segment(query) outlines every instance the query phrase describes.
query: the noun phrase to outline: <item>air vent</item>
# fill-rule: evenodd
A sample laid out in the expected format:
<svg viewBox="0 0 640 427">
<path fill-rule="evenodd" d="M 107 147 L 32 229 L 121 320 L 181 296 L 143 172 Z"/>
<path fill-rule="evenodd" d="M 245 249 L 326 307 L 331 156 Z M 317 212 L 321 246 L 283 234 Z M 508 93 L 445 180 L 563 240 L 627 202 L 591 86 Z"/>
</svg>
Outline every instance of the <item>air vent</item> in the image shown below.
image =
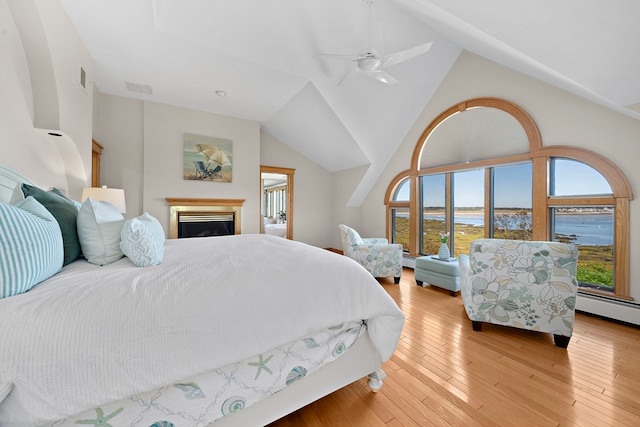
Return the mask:
<svg viewBox="0 0 640 427">
<path fill-rule="evenodd" d="M 85 70 L 81 65 L 80 70 L 80 84 L 83 89 L 86 89 L 86 72 Z"/>
<path fill-rule="evenodd" d="M 130 91 L 138 93 L 151 95 L 152 93 L 152 89 L 150 85 L 147 85 L 129 82 L 125 82 L 127 89 Z"/>
</svg>

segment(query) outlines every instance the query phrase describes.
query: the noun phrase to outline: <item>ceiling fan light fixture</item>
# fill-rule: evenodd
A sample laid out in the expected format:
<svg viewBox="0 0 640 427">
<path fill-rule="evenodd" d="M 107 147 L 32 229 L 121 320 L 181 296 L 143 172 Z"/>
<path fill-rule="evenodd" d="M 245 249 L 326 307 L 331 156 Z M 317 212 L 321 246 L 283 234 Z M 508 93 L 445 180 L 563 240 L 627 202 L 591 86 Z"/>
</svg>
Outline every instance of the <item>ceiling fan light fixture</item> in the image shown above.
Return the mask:
<svg viewBox="0 0 640 427">
<path fill-rule="evenodd" d="M 314 55 L 342 60 L 351 61 L 355 65 L 350 68 L 348 72 L 338 83 L 339 86 L 347 77 L 352 75 L 356 72 L 360 72 L 378 81 L 388 85 L 398 84 L 398 80 L 385 71 L 389 67 L 393 66 L 429 51 L 433 42 L 424 43 L 414 47 L 389 54 L 378 54 L 371 44 L 371 29 L 373 22 L 373 6 L 376 0 L 363 0 L 363 2 L 369 6 L 368 30 L 368 46 L 357 55 L 353 55 L 322 53 Z"/>
<path fill-rule="evenodd" d="M 382 61 L 379 58 L 375 57 L 369 57 L 362 59 L 358 60 L 358 64 L 357 65 L 360 70 L 365 71 L 377 71 L 380 67 L 382 65 Z"/>
</svg>

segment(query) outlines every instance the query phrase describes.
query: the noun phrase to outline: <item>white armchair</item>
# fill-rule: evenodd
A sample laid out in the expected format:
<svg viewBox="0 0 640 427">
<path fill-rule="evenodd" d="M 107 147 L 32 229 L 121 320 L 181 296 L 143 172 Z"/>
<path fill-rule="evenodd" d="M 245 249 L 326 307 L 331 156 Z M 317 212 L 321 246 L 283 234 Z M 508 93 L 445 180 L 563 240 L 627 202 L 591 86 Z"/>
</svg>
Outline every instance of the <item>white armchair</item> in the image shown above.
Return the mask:
<svg viewBox="0 0 640 427">
<path fill-rule="evenodd" d="M 361 238 L 356 230 L 343 224 L 339 224 L 344 255 L 358 262 L 370 272 L 375 277 L 383 277 L 394 276 L 394 283 L 398 284 L 400 280 L 402 269 L 403 250 L 401 244 L 390 244 L 386 238 Z"/>
<path fill-rule="evenodd" d="M 484 322 L 544 332 L 553 333 L 556 346 L 566 348 L 572 335 L 575 313 L 577 290 L 576 272 L 578 257 L 578 250 L 575 245 L 556 242 L 505 240 L 500 239 L 479 239 L 471 242 L 469 255 L 459 255 L 461 279 L 461 292 L 466 312 L 472 323 L 474 330 L 480 331 Z"/>
</svg>

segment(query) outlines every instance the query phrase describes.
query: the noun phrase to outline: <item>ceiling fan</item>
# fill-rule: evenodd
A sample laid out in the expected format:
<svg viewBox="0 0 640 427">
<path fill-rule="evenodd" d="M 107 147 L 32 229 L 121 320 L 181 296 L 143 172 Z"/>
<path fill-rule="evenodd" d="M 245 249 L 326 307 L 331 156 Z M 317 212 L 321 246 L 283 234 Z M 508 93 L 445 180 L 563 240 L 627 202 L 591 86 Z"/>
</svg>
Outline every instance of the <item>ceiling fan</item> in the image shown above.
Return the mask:
<svg viewBox="0 0 640 427">
<path fill-rule="evenodd" d="M 373 5 L 376 0 L 363 0 L 369 7 L 368 30 L 367 47 L 359 53 L 354 55 L 334 54 L 316 54 L 316 56 L 350 61 L 354 64 L 345 75 L 338 83 L 339 85 L 348 77 L 356 73 L 360 72 L 381 82 L 390 85 L 398 83 L 397 79 L 388 73 L 385 69 L 427 52 L 431 47 L 433 42 L 426 43 L 404 50 L 387 55 L 382 55 L 382 49 L 380 49 L 380 53 L 373 48 L 371 40 L 373 21 Z"/>
</svg>

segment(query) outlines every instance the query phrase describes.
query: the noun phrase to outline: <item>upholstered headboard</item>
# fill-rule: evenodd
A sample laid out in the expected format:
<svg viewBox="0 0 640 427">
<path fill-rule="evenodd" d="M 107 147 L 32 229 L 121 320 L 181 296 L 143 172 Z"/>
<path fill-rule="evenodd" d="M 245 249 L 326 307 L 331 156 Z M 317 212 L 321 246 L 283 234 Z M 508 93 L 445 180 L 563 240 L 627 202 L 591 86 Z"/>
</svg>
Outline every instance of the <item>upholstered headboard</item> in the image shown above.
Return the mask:
<svg viewBox="0 0 640 427">
<path fill-rule="evenodd" d="M 21 175 L 17 172 L 3 165 L 0 165 L 0 201 L 3 202 L 9 203 L 14 189 L 19 183 L 26 183 L 31 185 L 35 185 L 32 181 L 25 177 Z"/>
</svg>

